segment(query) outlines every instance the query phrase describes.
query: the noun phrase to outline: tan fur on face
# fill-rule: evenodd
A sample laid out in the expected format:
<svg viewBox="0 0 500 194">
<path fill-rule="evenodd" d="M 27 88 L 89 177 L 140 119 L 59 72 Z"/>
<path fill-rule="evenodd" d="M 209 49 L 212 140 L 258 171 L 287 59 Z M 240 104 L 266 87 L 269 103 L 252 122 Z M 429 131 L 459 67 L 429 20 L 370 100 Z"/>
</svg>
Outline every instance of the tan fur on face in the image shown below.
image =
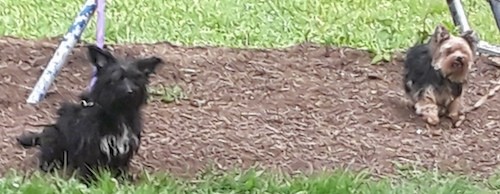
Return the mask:
<svg viewBox="0 0 500 194">
<path fill-rule="evenodd" d="M 472 66 L 474 62 L 474 53 L 463 38 L 457 37 L 451 37 L 447 41 L 443 42 L 440 48 L 433 55 L 433 59 L 435 68 L 441 69 L 441 70 L 445 77 L 446 77 L 452 81 L 461 83 L 464 81 L 467 74 L 469 70 Z"/>
<path fill-rule="evenodd" d="M 463 83 L 468 72 L 474 63 L 475 52 L 473 46 L 473 31 L 468 31 L 459 36 L 452 36 L 442 25 L 438 25 L 435 30 L 434 34 L 431 38 L 429 46 L 432 54 L 434 68 L 441 71 L 444 75 L 446 77 L 452 81 Z"/>
</svg>

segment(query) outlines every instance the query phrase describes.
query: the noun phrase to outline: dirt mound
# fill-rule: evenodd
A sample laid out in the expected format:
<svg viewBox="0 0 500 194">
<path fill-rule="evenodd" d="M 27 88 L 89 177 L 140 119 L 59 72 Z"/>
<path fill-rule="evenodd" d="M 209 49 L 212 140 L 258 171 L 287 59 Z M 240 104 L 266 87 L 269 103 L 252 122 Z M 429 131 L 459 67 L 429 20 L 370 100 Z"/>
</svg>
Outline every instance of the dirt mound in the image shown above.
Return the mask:
<svg viewBox="0 0 500 194">
<path fill-rule="evenodd" d="M 485 106 L 469 114 L 461 128 L 451 129 L 449 120 L 444 120 L 441 125 L 429 128 L 402 103 L 403 93 L 401 82 L 401 60 L 370 66 L 370 55 L 364 52 L 346 48 L 342 49 L 305 44 L 277 50 L 263 49 L 240 49 L 197 47 L 191 48 L 174 46 L 167 43 L 159 43 L 152 45 L 116 45 L 111 47 L 119 54 L 142 55 L 158 55 L 168 62 L 152 79 L 152 86 L 179 84 L 190 100 L 167 104 L 155 100 L 145 108 L 145 133 L 140 154 L 134 161 L 134 168 L 168 172 L 178 175 L 191 175 L 206 166 L 214 164 L 219 168 L 258 166 L 292 172 L 297 171 L 308 172 L 324 168 L 328 169 L 342 167 L 357 169 L 370 168 L 377 174 L 393 173 L 395 163 L 415 164 L 423 167 L 471 173 L 488 174 L 493 172 L 499 162 L 500 142 L 499 135 L 500 103 L 497 97 L 489 100 Z M 36 107 L 26 105 L 25 100 L 56 47 L 58 42 L 37 42 L 3 37 L 0 41 L 0 59 L 0 105 L 2 141 L 0 147 L 2 153 L 0 175 L 11 169 L 33 170 L 34 166 L 34 150 L 24 150 L 14 144 L 14 137 L 26 130 L 37 129 L 32 125 L 53 122 L 54 111 L 62 100 L 72 100 L 88 83 L 92 67 L 86 62 L 83 47 L 77 47 L 44 101 Z M 499 80 L 500 72 L 492 66 L 486 64 L 487 59 L 481 58 L 470 74 L 465 103 L 470 106 L 491 88 L 491 80 Z"/>
</svg>

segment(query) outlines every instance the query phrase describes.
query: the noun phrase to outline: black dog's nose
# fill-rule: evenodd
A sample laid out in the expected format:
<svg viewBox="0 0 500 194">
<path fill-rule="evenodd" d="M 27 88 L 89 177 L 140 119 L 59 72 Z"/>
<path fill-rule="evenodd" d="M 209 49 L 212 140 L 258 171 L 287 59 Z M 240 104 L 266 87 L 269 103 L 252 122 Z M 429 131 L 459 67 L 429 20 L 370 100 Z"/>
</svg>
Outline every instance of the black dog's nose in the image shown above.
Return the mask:
<svg viewBox="0 0 500 194">
<path fill-rule="evenodd" d="M 461 62 L 462 60 L 463 62 L 464 57 L 460 56 L 459 55 L 456 59 L 456 60 Z"/>
</svg>

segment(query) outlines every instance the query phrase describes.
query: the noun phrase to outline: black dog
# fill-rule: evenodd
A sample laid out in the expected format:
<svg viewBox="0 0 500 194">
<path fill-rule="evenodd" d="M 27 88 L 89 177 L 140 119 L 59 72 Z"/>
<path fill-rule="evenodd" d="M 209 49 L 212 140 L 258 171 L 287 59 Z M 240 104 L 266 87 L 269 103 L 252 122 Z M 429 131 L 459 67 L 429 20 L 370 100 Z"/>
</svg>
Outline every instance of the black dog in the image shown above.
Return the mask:
<svg viewBox="0 0 500 194">
<path fill-rule="evenodd" d="M 425 121 L 432 125 L 438 125 L 440 117 L 446 114 L 451 119 L 454 124 L 458 121 L 461 107 L 461 102 L 463 94 L 463 87 L 469 70 L 474 63 L 477 41 L 473 35 L 474 31 L 467 31 L 458 36 L 453 36 L 443 25 L 438 25 L 430 39 L 427 43 L 414 46 L 409 49 L 406 56 L 403 79 L 405 92 L 411 100 L 416 113 L 422 116 Z"/>
<path fill-rule="evenodd" d="M 41 133 L 24 134 L 17 138 L 19 143 L 26 148 L 36 146 L 40 146 L 40 169 L 46 172 L 54 170 L 63 166 L 73 170 L 77 170 L 85 181 L 93 180 L 98 169 L 103 168 L 110 170 L 113 176 L 125 175 L 128 169 L 131 158 L 138 151 L 141 139 L 142 123 L 140 108 L 147 102 L 148 95 L 146 86 L 149 82 L 149 78 L 159 64 L 163 63 L 160 58 L 152 57 L 127 61 L 116 58 L 109 52 L 93 45 L 87 47 L 89 60 L 97 69 L 97 80 L 92 90 L 80 96 L 83 104 L 64 102 L 57 112 L 58 118 L 55 124 L 46 126 Z"/>
</svg>

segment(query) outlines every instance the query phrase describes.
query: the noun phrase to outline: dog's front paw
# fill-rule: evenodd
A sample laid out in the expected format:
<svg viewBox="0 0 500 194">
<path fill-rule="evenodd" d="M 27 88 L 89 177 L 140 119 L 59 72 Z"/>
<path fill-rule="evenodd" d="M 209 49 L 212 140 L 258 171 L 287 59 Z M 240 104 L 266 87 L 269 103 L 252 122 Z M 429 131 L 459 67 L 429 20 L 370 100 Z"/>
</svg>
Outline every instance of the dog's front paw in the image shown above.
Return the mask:
<svg viewBox="0 0 500 194">
<path fill-rule="evenodd" d="M 451 120 L 454 124 L 455 123 L 459 121 L 460 119 L 460 114 L 457 112 L 453 113 L 448 114 L 448 116 Z"/>
<path fill-rule="evenodd" d="M 456 128 L 460 126 L 463 122 L 465 119 L 465 115 L 461 113 L 452 113 L 454 114 L 449 114 L 448 116 L 450 119 L 452 123 L 454 128 Z"/>
<path fill-rule="evenodd" d="M 57 163 L 55 162 L 44 161 L 39 164 L 39 169 L 44 172 L 47 173 L 52 172 L 56 169 L 57 165 Z"/>
<path fill-rule="evenodd" d="M 434 126 L 438 124 L 440 121 L 439 117 L 435 115 L 424 115 L 423 117 L 426 122 L 431 125 L 435 125 Z"/>
</svg>

